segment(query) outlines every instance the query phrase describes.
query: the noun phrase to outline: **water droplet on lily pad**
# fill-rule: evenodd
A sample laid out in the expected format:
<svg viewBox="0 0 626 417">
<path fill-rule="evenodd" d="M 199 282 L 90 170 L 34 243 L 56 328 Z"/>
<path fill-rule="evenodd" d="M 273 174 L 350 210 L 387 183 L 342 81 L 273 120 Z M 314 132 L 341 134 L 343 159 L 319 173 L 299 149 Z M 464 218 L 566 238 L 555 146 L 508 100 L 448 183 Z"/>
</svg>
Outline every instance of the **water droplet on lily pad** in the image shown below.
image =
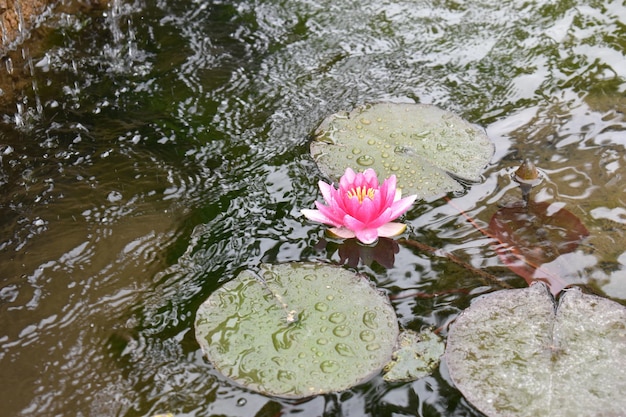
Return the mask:
<svg viewBox="0 0 626 417">
<path fill-rule="evenodd" d="M 330 116 L 323 121 L 315 132 L 310 148 L 312 155 L 323 174 L 337 181 L 348 167 L 358 171 L 373 168 L 382 179 L 396 173 L 399 186 L 405 195 L 416 194 L 422 199 L 431 199 L 453 191 L 460 191 L 464 188 L 453 177 L 475 182 L 480 180 L 480 174 L 493 155 L 494 147 L 483 130 L 471 124 L 455 114 L 431 105 L 399 103 L 378 103 L 357 107 L 346 118 L 345 113 Z M 422 167 L 418 178 L 408 172 L 398 172 L 397 167 L 407 166 Z M 360 149 L 363 153 L 356 160 L 347 158 L 345 153 L 340 149 Z M 393 149 L 397 160 L 391 164 L 386 162 L 389 147 Z M 417 184 L 421 178 L 432 185 L 426 188 L 408 184 Z M 355 129 L 357 125 L 362 127 L 357 134 Z"/>
<path fill-rule="evenodd" d="M 376 343 L 371 343 L 366 346 L 366 349 L 371 352 L 371 351 L 375 351 L 380 349 L 380 344 Z"/>
<path fill-rule="evenodd" d="M 368 167 L 373 165 L 375 161 L 375 159 L 369 155 L 363 155 L 359 157 L 358 157 L 356 161 L 358 165 Z"/>
<path fill-rule="evenodd" d="M 320 365 L 321 371 L 327 374 L 330 373 L 335 373 L 339 371 L 340 367 L 336 361 L 330 360 L 329 360 L 322 362 Z"/>
<path fill-rule="evenodd" d="M 399 333 L 397 318 L 388 298 L 371 284 L 368 279 L 338 266 L 316 263 L 262 264 L 259 275 L 246 270 L 219 288 L 199 307 L 195 322 L 196 338 L 206 356 L 219 372 L 239 384 L 264 394 L 289 398 L 298 398 L 347 389 L 365 381 L 380 371 L 390 359 Z M 376 343 L 368 335 L 372 328 L 376 329 Z M 350 298 L 337 296 L 341 293 L 350 294 Z M 291 314 L 298 320 L 287 320 Z"/>
<path fill-rule="evenodd" d="M 376 337 L 374 332 L 370 330 L 363 330 L 360 335 L 361 340 L 365 342 L 369 342 L 373 341 Z"/>
<path fill-rule="evenodd" d="M 363 323 L 368 327 L 372 329 L 376 329 L 377 324 L 376 323 L 376 316 L 377 316 L 376 312 L 372 311 L 366 311 L 363 315 Z"/>
<path fill-rule="evenodd" d="M 335 347 L 336 351 L 342 356 L 353 357 L 355 356 L 354 352 L 350 346 L 350 345 L 343 343 L 338 343 Z"/>
<path fill-rule="evenodd" d="M 333 329 L 333 334 L 338 337 L 343 338 L 349 336 L 351 332 L 351 328 L 349 326 L 343 325 L 339 325 Z"/>
<path fill-rule="evenodd" d="M 346 319 L 346 315 L 342 312 L 335 312 L 330 315 L 329 320 L 330 321 L 333 323 L 338 324 L 344 322 Z"/>
<path fill-rule="evenodd" d="M 544 283 L 538 282 L 528 288 L 497 291 L 476 300 L 456 320 L 450 328 L 445 356 L 451 378 L 469 402 L 490 417 L 518 416 L 523 417 L 613 416 L 626 416 L 626 370 L 626 307 L 605 298 L 584 293 L 578 288 L 565 289 L 557 304 Z"/>
<path fill-rule="evenodd" d="M 323 302 L 319 302 L 315 304 L 315 308 L 317 311 L 324 312 L 328 310 L 328 305 Z"/>
</svg>

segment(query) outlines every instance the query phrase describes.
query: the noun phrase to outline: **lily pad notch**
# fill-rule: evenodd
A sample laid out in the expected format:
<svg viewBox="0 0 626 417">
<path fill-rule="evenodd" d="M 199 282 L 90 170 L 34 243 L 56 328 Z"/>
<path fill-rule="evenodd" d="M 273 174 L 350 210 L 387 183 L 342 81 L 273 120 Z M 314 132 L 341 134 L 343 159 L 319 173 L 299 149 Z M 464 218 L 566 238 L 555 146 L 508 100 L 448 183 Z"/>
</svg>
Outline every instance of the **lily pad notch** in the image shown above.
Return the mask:
<svg viewBox="0 0 626 417">
<path fill-rule="evenodd" d="M 626 307 L 608 299 L 584 293 L 575 287 L 564 290 L 557 305 L 545 284 L 538 282 L 527 288 L 498 291 L 478 299 L 456 319 L 450 328 L 445 355 L 449 373 L 455 385 L 474 406 L 489 417 L 525 417 L 622 416 L 626 415 L 626 321 Z"/>
<path fill-rule="evenodd" d="M 382 178 L 396 175 L 399 187 L 404 195 L 415 194 L 421 199 L 434 199 L 450 192 L 458 192 L 464 190 L 458 179 L 470 182 L 478 182 L 483 169 L 489 162 L 494 152 L 494 146 L 484 131 L 455 114 L 432 105 L 400 103 L 378 103 L 359 106 L 350 112 L 336 113 L 326 118 L 315 131 L 310 147 L 310 152 L 322 173 L 333 180 L 337 180 L 348 166 L 358 172 L 371 167 Z"/>
</svg>

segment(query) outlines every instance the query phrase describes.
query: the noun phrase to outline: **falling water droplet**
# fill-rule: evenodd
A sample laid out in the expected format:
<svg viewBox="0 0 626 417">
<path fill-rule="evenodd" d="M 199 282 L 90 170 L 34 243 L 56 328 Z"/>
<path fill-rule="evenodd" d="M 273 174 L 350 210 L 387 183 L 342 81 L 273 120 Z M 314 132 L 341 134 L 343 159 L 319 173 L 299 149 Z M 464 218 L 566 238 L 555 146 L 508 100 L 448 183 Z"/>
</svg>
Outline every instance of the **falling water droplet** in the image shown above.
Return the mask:
<svg viewBox="0 0 626 417">
<path fill-rule="evenodd" d="M 9 56 L 5 61 L 5 63 L 7 71 L 10 75 L 13 74 L 13 62 Z"/>
</svg>

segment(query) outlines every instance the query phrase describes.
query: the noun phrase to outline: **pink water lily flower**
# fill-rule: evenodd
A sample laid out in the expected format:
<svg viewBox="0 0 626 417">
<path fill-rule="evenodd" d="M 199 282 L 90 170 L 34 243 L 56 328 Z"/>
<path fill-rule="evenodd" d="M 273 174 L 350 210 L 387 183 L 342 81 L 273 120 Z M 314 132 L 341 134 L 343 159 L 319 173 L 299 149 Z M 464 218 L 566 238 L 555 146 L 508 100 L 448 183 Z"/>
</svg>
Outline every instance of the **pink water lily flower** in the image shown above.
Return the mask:
<svg viewBox="0 0 626 417">
<path fill-rule="evenodd" d="M 389 176 L 380 186 L 374 170 L 368 169 L 361 173 L 356 173 L 348 167 L 340 180 L 338 190 L 331 184 L 320 181 L 319 186 L 326 205 L 316 201 L 317 210 L 302 209 L 302 214 L 311 220 L 333 226 L 329 231 L 337 237 L 346 239 L 355 237 L 364 244 L 370 244 L 376 242 L 379 237 L 391 237 L 403 233 L 407 226 L 401 223 L 391 222 L 406 212 L 416 199 L 416 195 L 401 198 L 401 192 L 396 187 L 396 175 Z"/>
</svg>

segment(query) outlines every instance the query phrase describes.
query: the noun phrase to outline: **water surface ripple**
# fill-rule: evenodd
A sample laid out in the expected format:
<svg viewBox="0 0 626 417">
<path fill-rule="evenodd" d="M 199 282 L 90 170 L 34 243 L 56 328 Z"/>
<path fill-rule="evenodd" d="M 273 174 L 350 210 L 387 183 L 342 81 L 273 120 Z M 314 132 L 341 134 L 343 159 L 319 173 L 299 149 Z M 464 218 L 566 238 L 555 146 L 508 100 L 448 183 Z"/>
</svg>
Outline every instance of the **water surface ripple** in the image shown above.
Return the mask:
<svg viewBox="0 0 626 417">
<path fill-rule="evenodd" d="M 198 305 L 225 280 L 260 263 L 299 260 L 343 261 L 337 244 L 323 242 L 323 227 L 306 221 L 298 212 L 318 199 L 317 181 L 322 178 L 306 150 L 310 134 L 327 115 L 366 102 L 387 100 L 436 104 L 486 128 L 497 150 L 480 183 L 453 197 L 454 204 L 485 226 L 499 205 L 521 197 L 509 175 L 524 157 L 534 161 L 546 175 L 533 198 L 566 207 L 585 224 L 591 233 L 562 274 L 568 282 L 585 284 L 610 298 L 626 303 L 625 95 L 626 7 L 618 2 L 579 0 L 559 2 L 481 0 L 469 2 L 415 0 L 314 1 L 306 0 L 170 1 L 112 0 L 109 5 L 85 8 L 68 1 L 43 23 L 34 35 L 5 56 L 0 83 L 0 181 L 0 360 L 4 414 L 11 416 L 150 416 L 162 413 L 184 416 L 480 416 L 454 389 L 444 369 L 413 383 L 389 385 L 379 378 L 348 391 L 299 402 L 270 399 L 241 389 L 217 375 L 203 357 L 194 339 L 193 320 Z M 393 268 L 374 263 L 357 267 L 391 295 L 402 326 L 419 330 L 424 325 L 445 326 L 479 294 L 492 290 L 489 284 L 442 257 L 400 245 Z M 490 243 L 450 205 L 437 201 L 417 204 L 406 218 L 412 238 L 445 250 L 517 287 L 525 283 L 502 264 Z"/>
</svg>

